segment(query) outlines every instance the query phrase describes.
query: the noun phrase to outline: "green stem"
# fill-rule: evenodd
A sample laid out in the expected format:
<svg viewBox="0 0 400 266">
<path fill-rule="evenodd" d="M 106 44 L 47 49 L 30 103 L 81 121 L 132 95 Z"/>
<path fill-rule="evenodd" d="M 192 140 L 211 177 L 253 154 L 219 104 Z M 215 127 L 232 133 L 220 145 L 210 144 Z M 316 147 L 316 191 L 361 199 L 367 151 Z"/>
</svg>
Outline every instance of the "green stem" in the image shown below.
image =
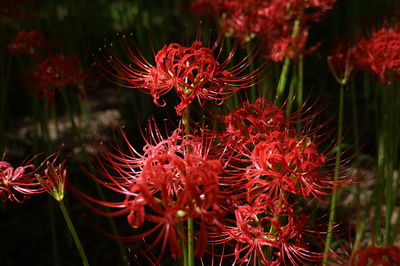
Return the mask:
<svg viewBox="0 0 400 266">
<path fill-rule="evenodd" d="M 188 236 L 188 266 L 194 266 L 194 247 L 193 230 L 193 218 L 189 218 L 188 221 L 188 228 L 187 232 Z"/>
<path fill-rule="evenodd" d="M 341 156 L 341 149 L 343 129 L 343 119 L 344 97 L 344 86 L 343 82 L 340 86 L 339 110 L 338 124 L 337 141 L 336 154 L 336 158 L 334 174 L 334 181 L 337 181 L 339 177 L 340 166 Z M 326 239 L 325 248 L 323 256 L 323 266 L 328 265 L 330 249 L 333 233 L 334 224 L 336 213 L 336 209 L 338 194 L 338 190 L 336 186 L 333 188 L 330 207 L 330 212 L 327 231 Z"/>
<path fill-rule="evenodd" d="M 74 226 L 71 220 L 67 210 L 64 204 L 63 200 L 59 201 L 58 200 L 59 205 L 64 217 L 70 232 L 73 238 L 77 248 L 79 252 L 82 259 L 83 265 L 88 266 L 89 264 L 85 253 L 82 245 L 79 238 Z"/>
<path fill-rule="evenodd" d="M 297 98 L 297 102 L 298 108 L 302 108 L 303 102 L 303 83 L 304 69 L 304 65 L 303 56 L 304 55 L 300 54 L 298 56 L 298 87 Z"/>
<path fill-rule="evenodd" d="M 278 99 L 282 96 L 285 90 L 287 79 L 290 63 L 290 59 L 287 55 L 284 60 L 284 62 L 279 80 L 277 88 L 277 95 L 276 95 Z M 297 20 L 295 20 L 291 36 L 292 39 L 296 38 L 298 35 L 300 27 L 300 22 L 297 18 Z"/>
<path fill-rule="evenodd" d="M 188 229 L 187 232 L 187 264 L 184 264 L 190 266 L 194 266 L 194 251 L 193 224 L 193 219 L 189 218 L 187 222 Z M 190 121 L 190 107 L 188 106 L 186 107 L 185 107 L 182 113 L 182 122 L 184 127 L 184 131 L 186 135 L 187 135 L 191 134 Z M 189 153 L 192 151 L 188 150 L 186 151 Z"/>
<path fill-rule="evenodd" d="M 289 57 L 285 57 L 283 66 L 282 68 L 280 77 L 278 82 L 277 91 L 277 98 L 279 98 L 283 95 L 286 85 L 288 72 L 290 64 L 290 59 Z"/>
</svg>

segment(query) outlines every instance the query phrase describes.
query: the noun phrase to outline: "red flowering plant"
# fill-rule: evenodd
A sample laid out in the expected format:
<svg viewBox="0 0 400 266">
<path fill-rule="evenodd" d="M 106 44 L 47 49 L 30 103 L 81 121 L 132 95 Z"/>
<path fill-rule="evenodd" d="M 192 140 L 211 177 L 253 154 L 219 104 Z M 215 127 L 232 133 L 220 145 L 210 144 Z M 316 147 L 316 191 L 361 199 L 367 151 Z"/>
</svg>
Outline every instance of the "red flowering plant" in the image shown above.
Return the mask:
<svg viewBox="0 0 400 266">
<path fill-rule="evenodd" d="M 93 175 L 89 175 L 98 182 L 118 193 L 124 195 L 125 199 L 119 202 L 106 202 L 95 199 L 74 189 L 77 195 L 91 208 L 97 212 L 109 216 L 117 216 L 127 214 L 128 223 L 135 229 L 143 227 L 145 222 L 153 224 L 152 228 L 145 232 L 126 237 L 114 236 L 126 241 L 137 241 L 158 232 L 153 243 L 149 245 L 149 249 L 161 242 L 161 250 L 159 255 L 160 259 L 168 245 L 171 253 L 174 257 L 183 255 L 180 241 L 185 241 L 186 234 L 181 230 L 184 222 L 193 219 L 199 222 L 198 229 L 190 228 L 197 237 L 195 255 L 202 256 L 207 244 L 208 227 L 223 216 L 223 211 L 220 206 L 222 201 L 219 182 L 219 176 L 224 172 L 221 163 L 217 158 L 209 158 L 207 142 L 193 135 L 185 135 L 181 129 L 175 130 L 171 136 L 164 139 L 156 127 L 150 126 L 151 135 L 156 137 L 147 141 L 142 154 L 135 150 L 124 135 L 131 153 L 126 154 L 116 145 L 114 154 L 101 145 L 101 155 L 98 159 L 97 168 L 102 178 L 97 178 Z M 112 213 L 106 213 L 94 206 L 90 202 L 119 209 Z"/>
<path fill-rule="evenodd" d="M 37 97 L 39 98 L 46 97 L 49 105 L 51 104 L 57 91 L 61 92 L 67 87 L 75 87 L 81 96 L 83 96 L 82 88 L 81 88 L 88 75 L 87 71 L 82 69 L 80 65 L 80 61 L 78 58 L 70 56 L 59 55 L 57 56 L 49 56 L 36 66 L 36 69 L 29 73 L 31 78 L 32 86 Z"/>
<path fill-rule="evenodd" d="M 308 217 L 294 212 L 291 206 L 280 204 L 264 194 L 250 203 L 238 206 L 234 211 L 235 219 L 228 219 L 223 226 L 223 232 L 215 234 L 212 243 L 216 245 L 220 244 L 233 246 L 234 250 L 232 254 L 224 254 L 225 257 L 234 257 L 233 265 L 239 264 L 240 265 L 247 264 L 257 265 L 257 261 L 264 265 L 281 265 L 285 263 L 292 265 L 301 265 L 306 262 L 316 262 L 320 259 L 321 254 L 309 250 L 309 246 L 304 237 L 308 234 L 313 233 L 319 233 L 307 228 Z"/>
<path fill-rule="evenodd" d="M 352 52 L 353 64 L 358 68 L 366 70 L 379 76 L 383 84 L 390 84 L 392 80 L 396 80 L 400 79 L 400 30 L 396 27 L 384 27 L 372 34 L 372 36 L 368 39 L 363 39 L 357 43 Z"/>
<path fill-rule="evenodd" d="M 42 193 L 44 190 L 40 185 L 34 175 L 37 169 L 32 163 L 32 159 L 23 165 L 16 168 L 6 161 L 0 161 L 0 196 L 3 201 L 9 200 L 14 201 L 21 203 L 31 195 L 38 193 Z"/>
<path fill-rule="evenodd" d="M 40 59 L 43 57 L 42 50 L 46 49 L 52 45 L 50 41 L 45 38 L 43 34 L 40 30 L 35 30 L 27 31 L 21 30 L 17 35 L 11 43 L 6 47 L 10 54 L 15 56 L 26 55 L 32 55 L 38 59 Z"/>
<path fill-rule="evenodd" d="M 136 56 L 129 48 L 126 49 L 130 59 L 134 65 L 126 62 L 115 54 L 108 60 L 116 73 L 110 73 L 115 77 L 128 83 L 129 85 L 119 83 L 118 85 L 130 88 L 136 88 L 151 95 L 156 106 L 165 106 L 166 102 L 160 101 L 160 97 L 174 89 L 181 101 L 179 105 L 175 107 L 178 115 L 195 99 L 202 105 L 207 101 L 214 101 L 219 105 L 223 103 L 228 97 L 241 89 L 250 87 L 258 73 L 257 71 L 247 74 L 242 74 L 247 67 L 247 63 L 242 62 L 232 67 L 227 67 L 235 52 L 235 47 L 230 53 L 227 59 L 222 62 L 218 62 L 219 56 L 214 55 L 218 43 L 216 42 L 212 48 L 204 47 L 201 41 L 195 41 L 189 48 L 175 43 L 164 46 L 155 56 L 155 67 L 140 56 Z M 109 72 L 104 65 L 102 66 Z"/>
<path fill-rule="evenodd" d="M 350 265 L 354 266 L 375 265 L 381 265 L 385 266 L 396 265 L 400 265 L 400 248 L 393 246 L 389 246 L 387 247 L 372 247 L 364 249 L 357 250 L 353 255 L 350 261 Z"/>
<path fill-rule="evenodd" d="M 309 22 L 317 21 L 325 12 L 332 8 L 335 0 L 317 1 L 294 0 L 288 1 L 276 0 L 264 1 L 260 0 L 254 1 L 231 1 L 221 0 L 217 1 L 197 0 L 192 3 L 191 9 L 195 14 L 204 13 L 221 19 L 221 28 L 228 34 L 240 39 L 243 43 L 256 36 L 260 38 L 265 44 L 266 51 L 270 54 L 270 58 L 277 61 L 281 61 L 286 57 L 295 58 L 298 54 L 303 52 L 308 33 Z"/>
</svg>

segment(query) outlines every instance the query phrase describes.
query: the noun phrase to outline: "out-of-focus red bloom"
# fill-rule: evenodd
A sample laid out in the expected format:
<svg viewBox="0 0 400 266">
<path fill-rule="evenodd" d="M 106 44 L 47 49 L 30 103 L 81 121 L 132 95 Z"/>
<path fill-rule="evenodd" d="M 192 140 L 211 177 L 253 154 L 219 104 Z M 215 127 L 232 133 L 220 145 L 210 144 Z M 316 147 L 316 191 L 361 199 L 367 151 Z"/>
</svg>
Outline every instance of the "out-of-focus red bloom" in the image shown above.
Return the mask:
<svg viewBox="0 0 400 266">
<path fill-rule="evenodd" d="M 161 247 L 160 258 L 168 244 L 172 255 L 177 256 L 181 254 L 179 239 L 185 239 L 184 234 L 178 230 L 177 225 L 191 218 L 200 223 L 194 234 L 197 236 L 195 255 L 201 256 L 206 248 L 208 235 L 207 228 L 223 215 L 220 206 L 221 198 L 218 179 L 223 171 L 221 163 L 218 159 L 208 158 L 206 145 L 194 136 L 182 136 L 182 130 L 176 130 L 168 139 L 162 139 L 156 128 L 151 134 L 154 138 L 149 140 L 142 154 L 133 149 L 129 142 L 130 154 L 125 154 L 116 146 L 117 154 L 107 151 L 104 147 L 102 156 L 98 161 L 98 171 L 104 178 L 100 179 L 90 176 L 100 183 L 124 196 L 125 200 L 121 202 L 105 202 L 94 199 L 80 192 L 74 190 L 83 201 L 100 214 L 109 215 L 117 215 L 128 214 L 127 218 L 130 225 L 134 228 L 139 228 L 146 222 L 153 223 L 153 228 L 141 234 L 122 238 L 128 241 L 134 241 L 158 232 L 157 236 L 149 248 L 159 243 Z M 89 205 L 89 200 L 102 205 L 121 209 L 113 213 L 105 213 Z"/>
<path fill-rule="evenodd" d="M 0 15 L 2 20 L 6 20 L 9 18 L 19 18 L 24 19 L 33 17 L 32 16 L 32 12 L 29 12 L 25 9 L 29 6 L 32 6 L 36 4 L 37 4 L 38 0 L 1 0 L 0 3 Z"/>
<path fill-rule="evenodd" d="M 139 89 L 146 93 L 150 94 L 153 98 L 154 103 L 158 106 L 164 106 L 165 102 L 160 102 L 160 97 L 172 90 L 176 92 L 181 101 L 176 110 L 178 114 L 195 99 L 202 105 L 209 100 L 214 101 L 218 104 L 222 104 L 226 98 L 243 88 L 251 86 L 257 73 L 241 74 L 245 69 L 248 63 L 242 63 L 229 68 L 227 66 L 233 55 L 236 49 L 233 49 L 228 57 L 224 62 L 220 63 L 214 55 L 217 44 L 211 48 L 203 47 L 201 41 L 196 41 L 189 47 L 185 47 L 175 43 L 164 46 L 155 56 L 156 65 L 154 66 L 140 58 L 136 57 L 129 49 L 129 59 L 133 61 L 133 65 L 125 63 L 122 59 L 115 55 L 109 60 L 112 67 L 116 72 L 114 76 L 129 83 L 130 85 L 118 84 L 126 87 Z"/>
<path fill-rule="evenodd" d="M 303 51 L 307 36 L 307 29 L 310 22 L 318 20 L 325 12 L 332 8 L 335 0 L 314 1 L 298 0 L 283 1 L 281 0 L 271 0 L 267 1 L 261 0 L 246 1 L 234 0 L 235 1 L 222 0 L 216 1 L 204 0 L 193 1 L 192 8 L 194 14 L 203 13 L 221 18 L 221 27 L 226 33 L 242 40 L 243 43 L 256 36 L 264 41 L 267 54 L 272 48 L 272 54 L 267 56 L 275 60 L 281 61 L 283 59 L 281 55 L 294 57 Z M 300 31 L 306 34 L 295 34 L 301 37 L 294 38 L 290 41 L 293 35 L 295 21 L 299 21 Z"/>
<path fill-rule="evenodd" d="M 0 161 L 0 196 L 4 202 L 6 200 L 15 201 L 21 203 L 24 199 L 28 198 L 30 194 L 42 193 L 44 190 L 34 176 L 36 169 L 34 165 L 29 162 L 26 165 L 15 168 L 11 166 L 8 162 L 4 161 Z"/>
<path fill-rule="evenodd" d="M 34 56 L 38 58 L 42 58 L 42 50 L 48 48 L 51 44 L 44 36 L 42 32 L 39 30 L 23 31 L 22 29 L 17 35 L 12 42 L 12 43 L 7 46 L 7 50 L 14 56 L 25 55 L 29 54 Z"/>
<path fill-rule="evenodd" d="M 348 80 L 353 72 L 353 66 L 351 60 L 351 51 L 353 51 L 342 42 L 340 42 L 332 52 L 330 56 L 329 55 L 327 59 L 329 67 L 334 77 L 338 82 L 338 83 L 343 84 L 347 83 Z"/>
<path fill-rule="evenodd" d="M 383 84 L 390 84 L 392 80 L 400 79 L 400 30 L 397 28 L 383 28 L 373 34 L 370 39 L 363 39 L 356 45 L 352 52 L 353 62 L 356 67 L 366 70 L 379 76 Z"/>
<path fill-rule="evenodd" d="M 61 56 L 51 56 L 45 59 L 44 61 L 37 65 L 36 69 L 29 74 L 32 80 L 32 86 L 37 97 L 41 98 L 46 96 L 49 104 L 51 104 L 56 92 L 64 90 L 67 87 L 75 87 L 80 95 L 83 95 L 80 87 L 87 77 L 88 73 L 81 68 L 79 58 L 67 56 L 59 55 Z"/>
<path fill-rule="evenodd" d="M 350 262 L 350 265 L 355 266 L 376 265 L 389 266 L 396 265 L 400 265 L 400 248 L 393 246 L 389 246 L 387 247 L 373 247 L 359 250 L 355 252 Z"/>
<path fill-rule="evenodd" d="M 300 54 L 305 54 L 305 47 L 308 36 L 308 31 L 304 29 L 300 35 L 296 37 L 287 37 L 276 40 L 272 45 L 270 58 L 274 61 L 283 61 L 285 57 L 290 57 L 288 58 L 294 59 Z M 312 49 L 308 49 L 311 51 Z"/>
</svg>

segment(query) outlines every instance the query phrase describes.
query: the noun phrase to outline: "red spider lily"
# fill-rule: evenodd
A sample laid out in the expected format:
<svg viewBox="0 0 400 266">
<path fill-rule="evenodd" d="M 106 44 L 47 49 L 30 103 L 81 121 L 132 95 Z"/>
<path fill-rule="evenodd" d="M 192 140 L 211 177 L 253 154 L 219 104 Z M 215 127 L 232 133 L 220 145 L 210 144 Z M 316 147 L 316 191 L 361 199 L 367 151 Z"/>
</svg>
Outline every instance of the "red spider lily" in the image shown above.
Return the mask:
<svg viewBox="0 0 400 266">
<path fill-rule="evenodd" d="M 387 247 L 373 247 L 359 250 L 355 252 L 349 264 L 353 266 L 376 265 L 390 266 L 393 265 L 400 265 L 400 248 L 393 246 L 389 246 Z"/>
<path fill-rule="evenodd" d="M 265 42 L 265 47 L 268 52 L 273 49 L 271 56 L 273 60 L 282 60 L 281 53 L 294 57 L 303 50 L 307 37 L 307 29 L 309 22 L 316 21 L 327 11 L 332 8 L 335 0 L 316 1 L 294 0 L 287 1 L 277 0 L 236 1 L 221 0 L 217 1 L 197 0 L 192 5 L 192 9 L 197 13 L 204 13 L 222 18 L 222 27 L 224 31 L 233 36 L 242 40 L 243 43 L 256 36 Z M 301 31 L 300 37 L 290 41 L 293 35 L 293 29 L 296 19 L 300 24 Z"/>
<path fill-rule="evenodd" d="M 264 99 L 258 98 L 254 104 L 242 103 L 242 107 L 234 110 L 224 117 L 224 123 L 226 127 L 226 134 L 232 137 L 237 141 L 246 140 L 254 141 L 259 135 L 265 136 L 277 131 L 284 131 L 291 135 L 291 134 L 295 134 L 295 130 L 286 116 L 284 111 L 278 107 L 269 103 Z"/>
<path fill-rule="evenodd" d="M 344 84 L 346 83 L 353 72 L 353 67 L 351 61 L 351 52 L 352 50 L 347 47 L 342 43 L 344 42 L 340 42 L 337 46 L 332 52 L 332 53 L 327 59 L 329 67 L 334 77 L 340 84 Z"/>
<path fill-rule="evenodd" d="M 235 258 L 235 263 L 248 265 L 252 261 L 255 266 L 258 258 L 265 265 L 281 265 L 289 261 L 291 265 L 299 265 L 305 262 L 314 262 L 320 259 L 320 254 L 308 250 L 308 245 L 304 240 L 304 236 L 309 230 L 305 228 L 308 220 L 307 217 L 295 215 L 290 207 L 281 204 L 264 194 L 249 204 L 238 206 L 235 212 L 235 220 L 228 221 L 228 225 L 220 225 L 224 230 L 218 235 L 214 235 L 215 239 L 213 244 L 227 244 L 233 245 L 235 249 L 233 254 L 225 254 L 224 256 L 228 257 L 233 255 Z"/>
<path fill-rule="evenodd" d="M 58 201 L 62 201 L 64 197 L 64 191 L 65 183 L 67 175 L 67 172 L 65 168 L 65 160 L 57 166 L 58 167 L 54 166 L 57 155 L 52 162 L 48 161 L 46 163 L 46 168 L 42 175 L 36 174 L 37 179 L 45 191 Z"/>
<path fill-rule="evenodd" d="M 190 218 L 199 221 L 199 230 L 193 233 L 198 235 L 195 255 L 201 256 L 207 243 L 207 227 L 222 216 L 222 210 L 219 205 L 222 200 L 219 191 L 218 179 L 223 170 L 220 161 L 216 159 L 209 159 L 207 155 L 207 146 L 194 136 L 182 136 L 182 130 L 176 130 L 168 139 L 162 139 L 157 129 L 155 129 L 142 154 L 133 149 L 129 142 L 130 154 L 125 154 L 116 146 L 117 155 L 103 148 L 102 158 L 98 158 L 98 166 L 99 172 L 105 180 L 98 179 L 91 174 L 92 178 L 109 188 L 125 196 L 125 200 L 118 202 L 105 202 L 97 200 L 80 192 L 73 188 L 74 192 L 91 208 L 101 214 L 112 216 L 128 214 L 128 222 L 134 228 L 139 228 L 146 222 L 154 223 L 154 227 L 146 232 L 132 236 L 119 238 L 128 241 L 135 241 L 159 231 L 157 236 L 149 249 L 161 241 L 161 257 L 168 243 L 173 256 L 181 255 L 181 251 L 178 239 L 184 239 L 184 233 L 178 230 L 178 226 Z M 105 213 L 91 205 L 90 201 L 106 206 L 121 209 L 113 213 Z"/>
<path fill-rule="evenodd" d="M 316 144 L 312 143 L 310 138 L 306 137 L 296 139 L 288 136 L 280 132 L 275 132 L 256 145 L 249 156 L 251 163 L 246 169 L 246 176 L 248 179 L 248 187 L 251 198 L 256 197 L 261 192 L 270 194 L 272 198 L 280 198 L 286 200 L 280 196 L 288 192 L 306 197 L 310 194 L 317 198 L 323 195 L 329 194 L 328 190 L 332 189 L 335 183 L 331 176 L 321 170 L 322 167 L 326 161 L 326 157 L 322 154 L 318 152 Z"/>
<path fill-rule="evenodd" d="M 29 162 L 26 165 L 15 168 L 11 166 L 8 162 L 4 161 L 0 161 L 0 196 L 4 202 L 6 200 L 15 201 L 21 203 L 32 194 L 42 193 L 44 190 L 34 176 L 34 174 L 37 170 L 34 165 Z"/>
<path fill-rule="evenodd" d="M 62 56 L 51 56 L 47 58 L 41 63 L 37 65 L 36 70 L 30 73 L 35 94 L 40 98 L 43 97 L 47 97 L 48 104 L 51 104 L 56 92 L 64 90 L 67 86 L 76 87 L 81 96 L 83 95 L 81 91 L 82 82 L 87 78 L 87 71 L 81 69 L 79 58 L 60 55 Z"/>
<path fill-rule="evenodd" d="M 352 52 L 353 61 L 354 65 L 362 69 L 366 70 L 379 76 L 383 84 L 390 84 L 392 79 L 395 80 L 400 78 L 400 30 L 397 28 L 383 28 L 373 34 L 370 39 L 366 40 L 366 39 L 360 41 L 355 47 Z"/>
<path fill-rule="evenodd" d="M 38 58 L 42 57 L 42 50 L 50 46 L 51 44 L 44 36 L 42 32 L 39 30 L 23 31 L 22 29 L 17 35 L 12 42 L 12 43 L 7 46 L 7 50 L 14 56 L 25 55 L 29 54 L 34 56 Z"/>
<path fill-rule="evenodd" d="M 308 36 L 308 30 L 304 30 L 296 37 L 287 37 L 276 40 L 273 44 L 271 50 L 271 54 L 270 56 L 273 61 L 283 61 L 285 57 L 290 57 L 288 58 L 294 59 L 300 54 L 305 54 L 305 47 Z M 310 51 L 314 49 L 308 49 Z"/>
<path fill-rule="evenodd" d="M 203 47 L 201 41 L 196 41 L 189 47 L 185 47 L 175 43 L 164 46 L 155 56 L 156 65 L 153 66 L 142 58 L 134 55 L 132 51 L 128 48 L 129 59 L 133 62 L 133 66 L 124 62 L 124 60 L 115 55 L 109 60 L 112 67 L 116 72 L 114 76 L 130 84 L 118 84 L 129 88 L 136 88 L 151 95 L 156 106 L 164 106 L 165 102 L 160 102 L 160 98 L 173 89 L 180 98 L 181 102 L 176 108 L 178 114 L 195 99 L 202 105 L 208 100 L 214 101 L 218 104 L 222 104 L 226 98 L 243 88 L 251 86 L 258 71 L 253 73 L 241 75 L 247 66 L 247 63 L 241 63 L 233 67 L 226 68 L 236 49 L 234 48 L 226 60 L 222 63 L 218 62 L 218 57 L 213 56 L 218 43 L 211 48 Z"/>
</svg>

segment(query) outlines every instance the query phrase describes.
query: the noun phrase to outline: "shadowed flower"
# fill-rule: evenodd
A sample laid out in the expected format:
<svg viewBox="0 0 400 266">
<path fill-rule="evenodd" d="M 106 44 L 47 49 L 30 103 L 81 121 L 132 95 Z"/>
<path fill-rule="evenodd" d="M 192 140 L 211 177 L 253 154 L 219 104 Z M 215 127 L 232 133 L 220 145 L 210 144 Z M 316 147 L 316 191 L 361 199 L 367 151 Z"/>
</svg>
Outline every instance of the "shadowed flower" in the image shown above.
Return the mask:
<svg viewBox="0 0 400 266">
<path fill-rule="evenodd" d="M 217 42 L 212 48 L 203 47 L 201 41 L 196 41 L 189 47 L 185 47 L 175 43 L 164 46 L 155 56 L 156 65 L 153 66 L 142 58 L 135 56 L 131 50 L 128 50 L 129 58 L 133 64 L 125 63 L 122 59 L 115 55 L 110 58 L 109 62 L 116 73 L 114 76 L 130 84 L 130 85 L 118 84 L 129 88 L 136 88 L 151 95 L 156 106 L 164 106 L 165 102 L 160 100 L 161 97 L 173 89 L 182 101 L 176 108 L 177 115 L 195 99 L 202 105 L 207 101 L 214 101 L 218 104 L 222 104 L 226 98 L 243 88 L 251 86 L 254 81 L 254 77 L 258 75 L 257 71 L 249 74 L 241 74 L 247 68 L 247 63 L 242 62 L 235 66 L 228 68 L 228 64 L 235 52 L 235 48 L 231 51 L 229 56 L 224 62 L 220 63 L 214 53 L 217 46 Z"/>
<path fill-rule="evenodd" d="M 309 26 L 310 22 L 316 21 L 326 12 L 332 8 L 335 0 L 314 1 L 298 0 L 266 0 L 254 0 L 250 1 L 236 0 L 232 1 L 224 0 L 213 1 L 207 0 L 197 0 L 192 3 L 191 10 L 196 14 L 203 13 L 212 16 L 220 18 L 222 30 L 229 34 L 241 40 L 243 44 L 256 36 L 264 42 L 264 47 L 270 58 L 276 61 L 281 61 L 286 56 L 293 58 L 303 51 L 308 34 L 307 29 Z M 293 34 L 295 22 L 297 20 L 300 26 L 299 34 Z M 296 39 L 294 35 L 300 36 Z"/>
<path fill-rule="evenodd" d="M 38 98 L 47 97 L 48 104 L 51 104 L 57 90 L 60 92 L 70 86 L 75 87 L 82 97 L 83 95 L 80 86 L 83 86 L 82 82 L 87 78 L 87 71 L 81 69 L 79 58 L 60 55 L 62 56 L 51 56 L 45 59 L 44 61 L 37 65 L 36 69 L 29 74 L 32 80 L 32 84 L 35 93 Z"/>
<path fill-rule="evenodd" d="M 52 196 L 52 197 L 58 201 L 62 201 L 64 196 L 64 189 L 67 173 L 65 166 L 65 160 L 57 166 L 54 166 L 55 160 L 57 159 L 57 155 L 52 162 L 48 161 L 46 163 L 46 168 L 43 174 L 37 174 L 35 175 L 40 184 L 46 192 Z"/>
<path fill-rule="evenodd" d="M 38 30 L 25 31 L 21 30 L 17 35 L 12 42 L 7 46 L 7 50 L 14 56 L 25 55 L 32 55 L 38 58 L 42 58 L 42 50 L 47 48 L 52 44 L 44 36 L 42 32 Z"/>
<path fill-rule="evenodd" d="M 44 190 L 40 186 L 39 182 L 35 179 L 34 174 L 37 171 L 34 165 L 29 162 L 26 165 L 15 168 L 11 166 L 8 162 L 4 161 L 0 161 L 0 196 L 4 202 L 6 200 L 15 201 L 21 203 L 24 199 L 28 198 L 30 194 L 42 193 Z"/>
<path fill-rule="evenodd" d="M 352 52 L 353 62 L 356 67 L 366 70 L 379 76 L 383 84 L 390 84 L 392 80 L 400 79 L 400 32 L 398 28 L 383 28 L 373 34 L 370 39 L 363 39 L 355 46 Z"/>
<path fill-rule="evenodd" d="M 400 248 L 393 246 L 386 247 L 372 247 L 364 249 L 361 249 L 355 252 L 349 264 L 353 266 L 380 265 L 387 266 L 396 265 L 400 265 Z"/>
</svg>

